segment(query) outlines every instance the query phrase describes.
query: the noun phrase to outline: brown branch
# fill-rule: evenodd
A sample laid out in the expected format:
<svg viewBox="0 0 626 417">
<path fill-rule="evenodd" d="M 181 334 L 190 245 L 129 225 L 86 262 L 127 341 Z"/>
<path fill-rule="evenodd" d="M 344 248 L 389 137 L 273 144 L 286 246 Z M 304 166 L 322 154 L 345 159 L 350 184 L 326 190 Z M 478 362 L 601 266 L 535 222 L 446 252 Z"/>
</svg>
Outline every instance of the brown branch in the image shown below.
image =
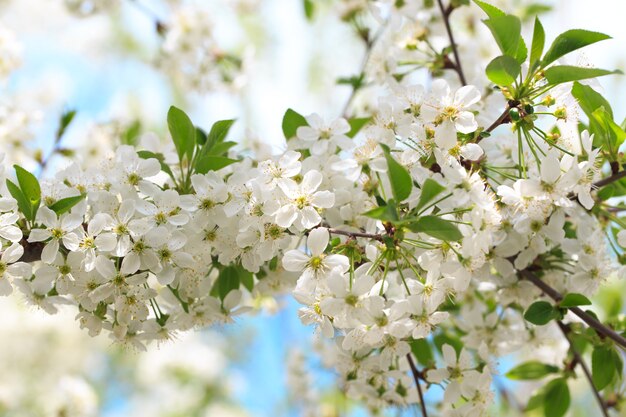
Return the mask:
<svg viewBox="0 0 626 417">
<path fill-rule="evenodd" d="M 591 315 L 578 307 L 572 307 L 568 309 L 577 316 L 597 332 L 603 336 L 611 339 L 621 346 L 624 349 L 626 349 L 626 339 L 622 336 L 596 319 Z M 537 277 L 532 272 L 525 269 L 518 272 L 522 279 L 525 279 L 532 283 L 544 292 L 544 293 L 557 302 L 563 299 L 563 297 L 558 291 L 551 287 L 545 282 Z"/>
<path fill-rule="evenodd" d="M 604 186 L 608 185 L 621 179 L 625 177 L 626 177 L 626 170 L 623 170 L 619 172 L 596 182 L 591 186 L 594 188 L 600 188 Z"/>
<path fill-rule="evenodd" d="M 410 353 L 406 355 L 412 374 L 413 378 L 415 382 L 420 400 L 421 411 L 422 413 L 422 417 L 428 417 L 426 406 L 424 400 L 423 392 L 419 381 L 422 377 L 415 364 Z"/>
<path fill-rule="evenodd" d="M 327 229 L 331 234 L 342 235 L 355 238 L 358 237 L 368 238 L 380 241 L 382 241 L 384 236 L 380 234 L 373 234 L 361 232 L 353 232 L 347 231 L 331 228 Z"/>
<path fill-rule="evenodd" d="M 455 65 L 454 69 L 458 76 L 460 81 L 463 86 L 467 85 L 467 83 L 462 69 L 461 62 L 459 56 L 457 47 L 450 24 L 449 19 L 451 13 L 453 9 L 453 7 L 444 8 L 442 0 L 437 0 L 443 19 L 450 43 L 455 60 Z"/>
<path fill-rule="evenodd" d="M 596 388 L 593 382 L 591 373 L 588 367 L 584 361 L 582 357 L 575 347 L 569 336 L 571 329 L 561 321 L 556 321 L 559 327 L 570 346 L 570 350 L 571 350 L 574 357 L 575 363 L 580 365 L 591 387 L 595 397 L 599 404 L 602 411 L 603 417 L 609 417 L 609 415 L 607 407 L 599 392 Z"/>
</svg>

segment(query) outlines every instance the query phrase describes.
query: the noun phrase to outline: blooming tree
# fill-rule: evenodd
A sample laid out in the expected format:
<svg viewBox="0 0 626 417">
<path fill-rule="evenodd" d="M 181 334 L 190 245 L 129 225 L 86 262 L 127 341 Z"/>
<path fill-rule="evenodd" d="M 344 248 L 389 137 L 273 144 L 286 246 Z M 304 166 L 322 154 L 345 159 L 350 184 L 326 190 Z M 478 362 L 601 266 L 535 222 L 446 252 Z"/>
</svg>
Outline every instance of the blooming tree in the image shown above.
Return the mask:
<svg viewBox="0 0 626 417">
<path fill-rule="evenodd" d="M 166 118 L 171 141 L 119 145 L 112 156 L 87 165 L 77 160 L 43 180 L 19 165 L 2 167 L 0 293 L 7 296 L 16 288 L 30 303 L 52 313 L 66 303 L 74 308 L 79 327 L 141 350 L 150 342 L 169 340 L 175 333 L 232 321 L 253 308 L 253 298 L 291 292 L 301 306 L 298 317 L 330 342 L 324 349 L 325 362 L 338 373 L 347 394 L 375 411 L 414 404 L 423 415 L 484 416 L 495 397 L 493 380 L 497 359 L 560 338 L 566 347 L 559 361 L 523 360 L 506 374 L 510 379 L 543 381 L 523 409 L 542 408 L 546 416 L 564 416 L 570 405 L 570 383 L 578 374 L 586 378 L 604 417 L 623 406 L 623 353 L 626 348 L 626 320 L 616 313 L 601 321 L 589 301 L 609 278 L 625 274 L 626 223 L 621 219 L 626 172 L 620 148 L 626 135 L 594 79 L 617 72 L 568 62 L 571 53 L 609 36 L 575 28 L 547 42 L 541 21 L 535 18 L 530 36 L 522 36 L 522 20 L 482 0 L 338 1 L 340 16 L 363 40 L 366 58 L 359 74 L 339 80 L 353 89 L 343 114 L 332 119 L 288 109 L 283 117 L 284 150 L 278 155 L 232 151 L 237 143 L 227 139 L 234 120 L 217 120 L 208 130 L 194 124 L 183 110 L 171 106 Z M 193 30 L 203 18 L 191 12 L 179 14 L 171 25 L 157 20 L 157 28 L 165 37 L 160 65 L 187 88 L 205 89 L 219 82 L 233 82 L 244 61 L 217 50 L 207 33 Z M 69 2 L 68 6 L 80 13 L 97 13 L 117 6 L 115 1 Z M 481 18 L 491 39 L 462 26 Z M 426 67 L 432 77 L 427 87 L 416 83 L 415 74 Z M 63 115 L 56 138 L 60 140 L 73 117 L 72 112 Z M 306 15 L 314 19 L 317 3 L 304 1 Z M 475 49 L 484 41 L 491 56 L 485 61 Z M 441 400 L 426 401 L 430 390 L 444 390 Z"/>
</svg>

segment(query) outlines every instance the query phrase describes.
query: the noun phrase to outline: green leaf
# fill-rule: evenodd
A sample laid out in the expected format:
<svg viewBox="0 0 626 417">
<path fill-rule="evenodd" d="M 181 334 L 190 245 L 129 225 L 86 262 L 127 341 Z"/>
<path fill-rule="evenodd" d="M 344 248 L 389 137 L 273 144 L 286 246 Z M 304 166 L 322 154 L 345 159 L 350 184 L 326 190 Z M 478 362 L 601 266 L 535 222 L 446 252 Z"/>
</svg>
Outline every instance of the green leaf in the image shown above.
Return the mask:
<svg viewBox="0 0 626 417">
<path fill-rule="evenodd" d="M 210 131 L 207 136 L 205 147 L 208 151 L 218 144 L 222 143 L 228 134 L 232 126 L 235 122 L 235 119 L 230 119 L 226 120 L 222 120 L 215 122 L 212 126 Z"/>
<path fill-rule="evenodd" d="M 17 202 L 19 211 L 22 213 L 27 220 L 32 221 L 34 220 L 34 216 L 32 215 L 32 211 L 31 206 L 28 200 L 24 194 L 17 185 L 8 179 L 6 181 L 7 187 L 9 191 L 12 196 Z"/>
<path fill-rule="evenodd" d="M 388 202 L 390 203 L 384 206 L 377 207 L 362 214 L 368 217 L 380 220 L 387 221 L 398 221 L 398 215 L 394 204 L 390 204 L 393 202 Z"/>
<path fill-rule="evenodd" d="M 121 139 L 122 144 L 133 146 L 137 145 L 140 132 L 141 132 L 141 122 L 137 120 L 133 121 L 123 133 Z"/>
<path fill-rule="evenodd" d="M 524 318 L 528 321 L 536 325 L 544 325 L 553 319 L 558 318 L 558 313 L 556 309 L 549 302 L 543 301 L 537 301 L 528 308 L 524 314 Z"/>
<path fill-rule="evenodd" d="M 530 67 L 533 68 L 535 64 L 541 60 L 541 56 L 545 45 L 545 31 L 539 19 L 536 17 L 533 31 L 533 35 L 531 47 L 530 62 Z"/>
<path fill-rule="evenodd" d="M 314 15 L 315 9 L 313 0 L 303 0 L 303 4 L 305 15 L 308 21 L 312 20 Z"/>
<path fill-rule="evenodd" d="M 430 345 L 426 339 L 414 339 L 409 342 L 410 347 L 413 354 L 417 359 L 418 363 L 426 367 L 431 366 L 435 361 L 433 353 Z"/>
<path fill-rule="evenodd" d="M 239 278 L 241 283 L 248 291 L 252 291 L 254 286 L 254 281 L 253 274 L 242 267 L 238 267 Z"/>
<path fill-rule="evenodd" d="M 59 142 L 65 133 L 66 130 L 69 126 L 73 120 L 76 114 L 76 110 L 70 110 L 63 113 L 60 119 L 59 127 L 57 129 L 55 136 L 55 143 Z"/>
<path fill-rule="evenodd" d="M 457 241 L 463 238 L 462 234 L 459 230 L 457 226 L 449 221 L 436 216 L 423 216 L 414 222 L 410 222 L 407 226 L 411 231 L 419 233 L 425 233 L 437 239 L 448 241 Z"/>
<path fill-rule="evenodd" d="M 571 93 L 577 100 L 579 104 L 587 116 L 591 118 L 594 111 L 603 106 L 604 108 L 613 120 L 613 112 L 609 103 L 601 94 L 597 92 L 591 87 L 587 85 L 581 84 L 578 82 L 574 82 Z"/>
<path fill-rule="evenodd" d="M 569 30 L 559 35 L 553 42 L 543 59 L 541 65 L 545 67 L 559 58 L 571 52 L 586 46 L 606 39 L 610 39 L 610 36 L 601 33 L 578 29 Z"/>
<path fill-rule="evenodd" d="M 595 346 L 592 355 L 592 378 L 594 385 L 599 392 L 612 382 L 616 372 L 616 368 L 614 362 L 614 356 L 612 348 L 605 346 Z"/>
<path fill-rule="evenodd" d="M 593 112 L 590 119 L 594 128 L 591 132 L 597 135 L 597 138 L 594 137 L 594 143 L 598 141 L 599 142 L 606 146 L 606 150 L 611 154 L 613 160 L 617 160 L 619 148 L 626 138 L 626 132 L 618 125 L 614 122 L 607 111 L 602 106 Z"/>
<path fill-rule="evenodd" d="M 407 169 L 397 162 L 391 155 L 389 147 L 381 143 L 388 166 L 388 173 L 394 198 L 397 202 L 401 202 L 410 196 L 413 184 L 411 177 Z"/>
<path fill-rule="evenodd" d="M 509 371 L 505 374 L 509 379 L 518 380 L 533 380 L 540 379 L 550 374 L 559 372 L 561 369 L 555 366 L 546 364 L 536 361 L 530 361 L 519 365 Z"/>
<path fill-rule="evenodd" d="M 370 117 L 366 117 L 364 118 L 352 118 L 348 120 L 349 126 L 350 124 L 351 129 L 346 135 L 351 138 L 352 138 L 366 125 L 370 122 L 372 118 Z"/>
<path fill-rule="evenodd" d="M 192 159 L 194 149 L 196 141 L 196 131 L 194 126 L 190 119 L 184 111 L 173 106 L 171 106 L 168 112 L 167 118 L 169 131 L 172 137 L 180 161 L 182 161 L 185 155 L 187 156 L 188 160 Z"/>
<path fill-rule="evenodd" d="M 199 158 L 196 162 L 195 168 L 195 172 L 201 174 L 205 174 L 210 171 L 217 171 L 234 163 L 239 162 L 238 160 L 232 159 L 226 157 L 218 156 L 206 155 Z"/>
<path fill-rule="evenodd" d="M 81 195 L 64 198 L 57 201 L 48 207 L 53 211 L 59 216 L 69 211 L 77 204 L 85 198 L 85 194 L 81 194 Z"/>
<path fill-rule="evenodd" d="M 564 298 L 559 302 L 559 306 L 565 308 L 580 306 L 585 305 L 592 305 L 591 301 L 583 295 L 578 293 L 569 293 L 564 296 Z"/>
<path fill-rule="evenodd" d="M 556 85 L 567 82 L 599 77 L 602 76 L 614 74 L 621 74 L 622 72 L 618 70 L 613 71 L 597 68 L 579 67 L 564 65 L 560 65 L 551 67 L 545 70 L 545 77 L 549 84 Z"/>
<path fill-rule="evenodd" d="M 521 39 L 521 20 L 515 16 L 509 15 L 491 17 L 490 19 L 483 21 L 491 31 L 500 49 L 504 55 L 508 55 L 517 58 Z"/>
<path fill-rule="evenodd" d="M 569 407 L 571 399 L 570 398 L 570 394 L 566 379 L 562 378 L 557 378 L 559 379 L 552 380 L 546 387 L 544 399 L 544 415 L 547 417 L 562 417 L 567 411 Z"/>
<path fill-rule="evenodd" d="M 487 65 L 486 72 L 488 78 L 495 84 L 501 86 L 510 86 L 515 82 L 521 71 L 521 66 L 515 58 L 507 55 L 503 55 L 495 58 Z"/>
<path fill-rule="evenodd" d="M 417 205 L 414 209 L 418 211 L 424 207 L 438 195 L 446 189 L 434 180 L 429 177 L 422 185 L 420 197 Z"/>
<path fill-rule="evenodd" d="M 227 141 L 225 142 L 217 143 L 209 150 L 207 152 L 208 155 L 222 156 L 226 156 L 229 150 L 233 147 L 237 145 L 237 142 Z"/>
<path fill-rule="evenodd" d="M 164 155 L 160 153 L 156 153 L 149 151 L 145 150 L 141 150 L 137 152 L 137 153 L 140 158 L 145 159 L 149 159 L 153 158 L 158 160 L 161 166 L 161 170 L 169 175 L 174 180 L 174 175 L 169 166 L 165 161 Z"/>
<path fill-rule="evenodd" d="M 219 275 L 216 282 L 218 295 L 223 300 L 227 296 L 230 291 L 239 289 L 240 284 L 240 280 L 238 268 L 232 265 L 226 267 L 220 271 Z"/>
<path fill-rule="evenodd" d="M 489 18 L 492 18 L 507 15 L 502 10 L 494 6 L 483 1 L 478 0 L 474 0 L 475 3 L 487 14 Z"/>
<path fill-rule="evenodd" d="M 524 411 L 530 411 L 538 408 L 542 406 L 545 398 L 545 394 L 544 389 L 546 387 L 541 387 L 540 389 L 536 390 L 533 394 L 529 399 L 526 405 L 526 407 L 524 407 Z"/>
<path fill-rule="evenodd" d="M 41 191 L 38 179 L 31 173 L 18 165 L 14 165 L 15 170 L 19 186 L 26 199 L 29 203 L 31 210 L 32 219 L 35 219 L 37 211 L 40 205 L 41 199 Z"/>
<path fill-rule="evenodd" d="M 296 136 L 297 128 L 301 126 L 309 126 L 304 116 L 300 114 L 289 108 L 286 112 L 283 118 L 282 124 L 282 128 L 285 138 L 288 140 Z"/>
</svg>

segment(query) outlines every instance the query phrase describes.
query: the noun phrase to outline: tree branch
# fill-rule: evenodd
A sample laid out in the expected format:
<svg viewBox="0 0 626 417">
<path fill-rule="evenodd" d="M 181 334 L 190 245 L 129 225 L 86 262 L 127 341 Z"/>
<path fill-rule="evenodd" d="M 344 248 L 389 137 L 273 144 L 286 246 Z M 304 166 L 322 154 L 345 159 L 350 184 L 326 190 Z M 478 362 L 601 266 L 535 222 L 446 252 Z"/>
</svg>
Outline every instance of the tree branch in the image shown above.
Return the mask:
<svg viewBox="0 0 626 417">
<path fill-rule="evenodd" d="M 368 238 L 380 241 L 384 240 L 383 239 L 383 235 L 379 234 L 373 234 L 361 232 L 354 232 L 339 230 L 340 229 L 329 228 L 328 230 L 330 234 L 342 235 L 355 238 L 358 237 Z"/>
<path fill-rule="evenodd" d="M 626 170 L 623 170 L 619 172 L 596 182 L 591 186 L 594 188 L 600 188 L 604 186 L 608 185 L 621 179 L 625 177 L 626 177 Z"/>
<path fill-rule="evenodd" d="M 420 377 L 421 379 L 420 373 L 417 369 L 410 352 L 406 356 L 415 382 L 420 400 L 421 409 L 422 417 L 428 417 L 428 415 L 424 400 L 422 389 L 420 385 Z"/>
<path fill-rule="evenodd" d="M 571 333 L 571 329 L 560 320 L 557 323 L 564 336 L 568 342 L 571 350 L 574 356 L 576 363 L 580 365 L 591 387 L 595 397 L 599 404 L 602 411 L 603 417 L 609 417 L 608 410 L 604 401 L 601 396 L 599 392 L 596 388 L 593 382 L 591 374 L 588 367 L 580 354 L 576 349 L 569 336 L 569 333 Z"/>
<path fill-rule="evenodd" d="M 596 319 L 591 315 L 578 307 L 572 307 L 568 309 L 576 315 L 588 325 L 601 335 L 611 339 L 621 346 L 624 349 L 626 349 L 626 339 L 622 336 Z M 556 290 L 540 279 L 531 272 L 527 270 L 523 270 L 518 272 L 521 278 L 528 280 L 544 292 L 544 293 L 557 302 L 562 300 L 563 296 Z"/>
<path fill-rule="evenodd" d="M 467 84 L 462 68 L 461 63 L 458 52 L 457 47 L 450 24 L 449 19 L 451 13 L 453 9 L 452 7 L 444 8 L 442 0 L 437 0 L 443 19 L 450 43 L 455 60 L 455 71 L 456 71 L 460 81 L 463 86 L 467 85 Z"/>
</svg>

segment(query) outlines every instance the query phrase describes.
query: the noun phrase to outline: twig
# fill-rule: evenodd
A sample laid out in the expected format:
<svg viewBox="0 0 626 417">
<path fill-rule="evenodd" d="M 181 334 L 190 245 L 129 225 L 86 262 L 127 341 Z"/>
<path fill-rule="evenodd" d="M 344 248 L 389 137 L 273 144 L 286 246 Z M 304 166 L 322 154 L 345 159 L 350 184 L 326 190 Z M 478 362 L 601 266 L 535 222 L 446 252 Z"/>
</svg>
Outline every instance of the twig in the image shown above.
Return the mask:
<svg viewBox="0 0 626 417">
<path fill-rule="evenodd" d="M 626 338 L 625 338 L 613 330 L 597 320 L 592 316 L 578 307 L 572 307 L 568 309 L 576 315 L 588 325 L 600 334 L 613 340 L 623 348 L 626 349 Z M 544 293 L 557 302 L 563 299 L 563 296 L 556 290 L 540 279 L 531 272 L 526 269 L 518 272 L 521 277 L 529 281 L 542 290 Z"/>
<path fill-rule="evenodd" d="M 621 179 L 625 177 L 626 177 L 626 170 L 623 170 L 619 172 L 596 182 L 591 186 L 594 188 L 600 188 L 604 186 L 608 185 Z"/>
<path fill-rule="evenodd" d="M 415 382 L 420 400 L 421 409 L 422 417 L 428 417 L 428 415 L 424 400 L 422 389 L 420 385 L 420 374 L 416 367 L 410 352 L 406 356 Z"/>
<path fill-rule="evenodd" d="M 458 52 L 456 43 L 454 39 L 453 33 L 450 26 L 449 17 L 453 9 L 454 8 L 444 8 L 442 0 L 437 0 L 440 9 L 442 14 L 443 19 L 450 43 L 455 60 L 455 68 L 454 68 L 458 75 L 460 81 L 463 86 L 467 85 L 467 84 L 462 68 L 461 63 Z"/>
<path fill-rule="evenodd" d="M 596 388 L 593 382 L 591 374 L 588 367 L 580 354 L 576 349 L 574 345 L 569 336 L 571 329 L 559 320 L 557 323 L 564 336 L 570 345 L 570 348 L 574 356 L 576 363 L 580 365 L 591 387 L 595 397 L 599 404 L 602 411 L 603 417 L 609 417 L 608 409 L 607 409 L 606 405 L 599 392 Z"/>
<path fill-rule="evenodd" d="M 361 232 L 353 232 L 347 231 L 331 228 L 327 229 L 331 234 L 342 235 L 352 237 L 359 237 L 368 238 L 380 241 L 384 240 L 383 239 L 383 235 L 379 234 L 373 234 Z"/>
<path fill-rule="evenodd" d="M 386 21 L 379 28 L 373 38 L 365 40 L 366 48 L 365 53 L 362 61 L 358 76 L 363 78 L 363 75 L 371 57 L 374 48 L 379 38 L 380 38 L 386 27 Z M 342 113 L 342 117 L 349 118 L 348 111 L 353 101 L 356 96 L 357 91 L 363 87 L 361 86 L 354 86 L 353 84 L 351 93 L 346 102 L 343 108 Z"/>
</svg>

